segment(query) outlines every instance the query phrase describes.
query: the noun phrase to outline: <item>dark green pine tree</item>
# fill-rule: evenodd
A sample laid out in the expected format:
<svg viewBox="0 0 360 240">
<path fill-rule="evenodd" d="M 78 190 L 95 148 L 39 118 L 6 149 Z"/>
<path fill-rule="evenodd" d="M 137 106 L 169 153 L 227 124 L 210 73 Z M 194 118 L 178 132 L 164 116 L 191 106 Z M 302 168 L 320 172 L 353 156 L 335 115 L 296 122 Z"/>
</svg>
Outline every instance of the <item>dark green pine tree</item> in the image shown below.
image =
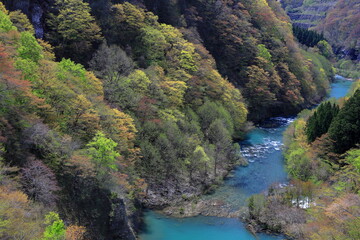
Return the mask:
<svg viewBox="0 0 360 240">
<path fill-rule="evenodd" d="M 360 143 L 360 89 L 358 89 L 350 99 L 345 103 L 344 107 L 340 110 L 339 114 L 335 117 L 329 129 L 329 134 L 330 138 L 334 141 L 334 152 L 339 153 L 343 153 L 356 145 Z"/>
<path fill-rule="evenodd" d="M 293 27 L 293 31 L 294 35 L 298 40 L 300 43 L 305 45 L 309 47 L 314 47 L 319 41 L 324 40 L 325 40 L 323 35 L 316 32 L 312 30 L 310 30 L 294 25 Z"/>
<path fill-rule="evenodd" d="M 331 104 L 330 102 L 325 102 L 320 105 L 316 110 L 312 116 L 308 119 L 306 127 L 306 133 L 308 141 L 308 142 L 312 142 L 317 138 L 321 136 L 327 132 L 332 122 L 332 121 L 337 115 L 339 111 L 339 107 L 335 104 Z"/>
</svg>

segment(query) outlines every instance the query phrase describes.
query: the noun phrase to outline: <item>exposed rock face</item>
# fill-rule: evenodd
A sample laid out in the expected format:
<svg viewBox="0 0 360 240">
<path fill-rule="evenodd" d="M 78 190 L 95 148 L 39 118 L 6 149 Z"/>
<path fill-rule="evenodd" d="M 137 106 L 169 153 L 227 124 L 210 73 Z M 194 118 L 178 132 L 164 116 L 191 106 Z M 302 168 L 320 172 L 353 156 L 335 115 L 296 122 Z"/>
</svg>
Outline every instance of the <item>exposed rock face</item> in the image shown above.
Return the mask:
<svg viewBox="0 0 360 240">
<path fill-rule="evenodd" d="M 112 215 L 110 219 L 108 240 L 109 239 L 134 240 L 136 240 L 135 234 L 133 228 L 130 226 L 130 222 L 127 215 L 126 211 L 126 207 L 123 200 L 118 198 L 112 201 L 112 205 L 113 209 L 112 211 Z"/>
<path fill-rule="evenodd" d="M 205 216 L 212 216 L 228 218 L 243 218 L 247 215 L 248 211 L 246 206 L 241 207 L 240 209 L 234 210 L 233 206 L 220 200 L 214 199 L 208 200 L 200 199 L 196 201 L 183 202 L 175 206 L 171 206 L 164 209 L 163 212 L 164 213 L 171 216 L 183 218 L 181 217 L 191 217 L 200 215 Z"/>
<path fill-rule="evenodd" d="M 162 209 L 169 206 L 173 206 L 183 202 L 186 199 L 190 199 L 199 196 L 205 192 L 212 184 L 215 184 L 214 177 L 210 177 L 206 180 L 200 176 L 193 176 L 192 182 L 185 175 L 180 179 L 169 179 L 164 183 L 161 184 L 157 183 L 149 183 L 144 203 L 146 207 L 158 209 Z M 234 165 L 228 165 L 218 169 L 217 172 L 217 177 L 221 179 L 227 175 L 231 169 L 233 169 Z"/>
<path fill-rule="evenodd" d="M 35 32 L 37 38 L 43 38 L 44 34 L 44 12 L 47 12 L 47 8 L 48 10 L 54 2 L 54 0 L 4 0 L 3 2 L 8 10 L 12 11 L 16 10 L 20 10 L 28 16 L 34 26 Z"/>
<path fill-rule="evenodd" d="M 58 177 L 59 181 L 65 186 L 62 191 L 61 198 L 58 202 L 57 206 L 61 215 L 66 219 L 72 223 L 76 223 L 87 228 L 87 239 L 108 240 L 116 239 L 121 240 L 136 240 L 136 230 L 139 226 L 141 212 L 139 207 L 126 201 L 131 201 L 125 198 L 125 194 L 119 193 L 115 196 L 109 190 L 99 187 L 96 180 L 92 178 L 85 178 L 77 174 L 79 172 L 74 172 L 74 174 L 64 174 Z M 131 210 L 129 206 L 134 206 Z"/>
</svg>

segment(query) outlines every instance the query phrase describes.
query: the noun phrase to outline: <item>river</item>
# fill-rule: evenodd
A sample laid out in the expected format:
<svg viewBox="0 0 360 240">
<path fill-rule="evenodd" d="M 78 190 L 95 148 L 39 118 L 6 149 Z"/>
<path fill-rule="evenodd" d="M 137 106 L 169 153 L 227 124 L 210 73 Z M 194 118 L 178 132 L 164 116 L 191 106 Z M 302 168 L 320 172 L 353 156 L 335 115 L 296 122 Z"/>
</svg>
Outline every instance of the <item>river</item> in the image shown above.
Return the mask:
<svg viewBox="0 0 360 240">
<path fill-rule="evenodd" d="M 221 200 L 232 206 L 235 211 L 246 204 L 246 199 L 253 194 L 260 193 L 266 191 L 271 184 L 286 184 L 288 180 L 281 149 L 282 145 L 282 136 L 284 131 L 295 118 L 282 118 L 280 117 L 271 119 L 262 125 L 249 132 L 245 141 L 241 142 L 241 150 L 244 157 L 248 160 L 249 164 L 247 167 L 238 167 L 225 179 L 224 183 L 214 194 L 203 196 L 204 199 L 208 198 Z M 146 228 L 139 236 L 141 240 L 250 240 L 277 240 L 284 239 L 284 236 L 278 236 L 266 234 L 258 234 L 256 237 L 247 231 L 243 224 L 238 219 L 200 216 L 183 219 L 168 217 L 152 211 L 145 212 L 145 220 Z M 345 96 L 351 86 L 352 82 L 342 77 L 337 75 L 334 82 L 331 86 L 330 98 L 339 98 Z"/>
</svg>

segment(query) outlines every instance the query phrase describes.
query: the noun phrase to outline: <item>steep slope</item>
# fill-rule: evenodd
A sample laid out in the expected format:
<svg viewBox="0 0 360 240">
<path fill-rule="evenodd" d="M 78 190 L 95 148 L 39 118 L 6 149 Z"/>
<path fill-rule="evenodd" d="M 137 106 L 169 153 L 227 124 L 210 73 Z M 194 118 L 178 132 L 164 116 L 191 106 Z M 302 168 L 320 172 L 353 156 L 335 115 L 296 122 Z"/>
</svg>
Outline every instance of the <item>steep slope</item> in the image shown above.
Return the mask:
<svg viewBox="0 0 360 240">
<path fill-rule="evenodd" d="M 184 39 L 182 33 L 173 27 L 158 22 L 156 16 L 130 4 L 126 3 L 112 6 L 111 12 L 113 19 L 105 32 L 107 37 L 120 45 L 131 44 L 132 51 L 128 54 L 117 45 L 104 43 L 94 54 L 89 64 L 94 73 L 86 71 L 82 65 L 65 58 L 58 62 L 54 61 L 55 56 L 49 43 L 35 39 L 29 28 L 29 21 L 25 18 L 14 26 L 10 19 L 11 15 L 1 4 L 0 11 L 0 39 L 2 48 L 1 109 L 1 153 L 5 166 L 13 166 L 21 169 L 19 176 L 26 172 L 26 180 L 17 182 L 27 195 L 30 204 L 46 203 L 52 198 L 50 208 L 41 211 L 57 211 L 67 224 L 71 223 L 87 227 L 86 236 L 93 239 L 134 239 L 140 207 L 138 200 L 150 206 L 163 206 L 199 195 L 222 177 L 236 164 L 241 162 L 239 144 L 233 144 L 232 139 L 241 137 L 244 131 L 247 111 L 240 92 L 216 71 L 214 61 L 201 44 L 192 44 Z M 81 8 L 82 16 L 91 21 L 90 8 L 80 0 L 73 0 L 60 7 L 57 24 L 62 24 L 64 11 Z M 1 166 L 1 180 L 7 177 L 6 167 Z M 13 236 L 12 228 L 7 228 L 1 234 Z M 30 187 L 32 180 L 40 184 L 34 189 Z M 80 20 L 73 15 L 65 15 L 75 22 Z M 127 33 L 126 37 L 119 35 L 118 28 Z M 43 178 L 37 169 L 41 169 L 49 179 Z M 44 188 L 44 181 L 50 182 L 50 189 Z M 66 33 L 71 27 L 57 34 Z M 62 47 L 78 47 L 71 44 Z M 55 216 L 55 222 L 61 222 Z M 26 212 L 29 207 L 24 204 Z"/>
<path fill-rule="evenodd" d="M 215 58 L 217 67 L 222 75 L 230 80 L 234 85 L 243 90 L 244 95 L 247 100 L 250 111 L 250 119 L 256 121 L 264 119 L 270 116 L 282 114 L 286 112 L 295 112 L 303 107 L 317 102 L 326 93 L 327 83 L 329 79 L 322 83 L 318 78 L 319 74 L 311 70 L 318 67 L 311 66 L 311 63 L 304 58 L 292 38 L 291 29 L 286 23 L 288 19 L 276 1 L 223 1 L 209 2 L 193 0 L 176 0 L 172 1 L 152 0 L 143 0 L 139 1 L 128 1 L 141 7 L 145 7 L 159 16 L 160 21 L 183 29 L 184 36 L 191 42 L 203 44 Z M 106 0 L 96 1 L 88 0 L 92 9 L 93 14 L 97 17 L 98 23 L 103 29 L 107 27 L 106 22 L 110 22 L 112 0 Z M 258 105 L 257 97 L 264 99 L 264 104 Z M 129 44 L 124 40 L 121 44 L 124 49 Z M 109 44 L 111 40 L 106 32 L 104 32 Z M 7 1 L 9 6 L 15 6 L 11 1 Z M 85 56 L 90 55 L 90 51 L 80 55 Z M 77 61 L 79 53 L 72 56 Z M 49 18 L 44 15 L 42 22 Z M 44 11 L 49 12 L 48 4 Z M 57 48 L 58 43 L 51 41 Z M 268 51 L 270 58 L 265 59 Z M 80 60 L 86 66 L 88 62 Z M 263 15 L 255 14 L 262 11 Z M 272 27 L 266 23 L 272 22 Z M 308 65 L 302 65 L 306 61 Z M 52 29 L 48 26 L 43 28 Z M 253 89 L 259 87 L 257 91 Z"/>
<path fill-rule="evenodd" d="M 1 4 L 0 13 L 0 40 L 4 54 L 2 73 L 12 72 L 1 78 L 1 142 L 4 147 L 1 153 L 6 169 L 10 166 L 22 169 L 16 174 L 25 180 L 18 181 L 20 188 L 26 193 L 31 204 L 52 199 L 52 207 L 43 211 L 58 211 L 66 224 L 86 226 L 86 239 L 134 239 L 142 204 L 151 207 L 162 207 L 195 198 L 210 189 L 236 165 L 243 162 L 238 146 L 232 139 L 241 139 L 246 131 L 248 108 L 251 120 L 260 121 L 268 117 L 286 113 L 290 114 L 319 101 L 326 94 L 332 73 L 330 63 L 314 50 L 308 51 L 300 49 L 293 37 L 289 19 L 275 0 L 208 1 L 194 0 L 184 1 L 130 1 L 88 0 L 89 4 L 81 0 L 22 1 L 4 1 L 12 10 L 21 9 L 33 20 L 34 29 L 22 12 L 8 12 Z M 52 185 L 50 190 L 29 188 L 27 183 L 42 176 L 35 169 L 43 169 Z M 34 38 L 34 32 L 49 42 Z M 50 214 L 55 222 L 60 222 L 57 215 Z M 40 197 L 45 192 L 50 192 L 45 199 Z M 43 13 L 34 10 L 38 5 Z M 5 170 L 1 174 L 8 177 Z M 159 17 L 147 9 L 153 10 Z"/>
<path fill-rule="evenodd" d="M 339 0 L 332 10 L 328 12 L 326 17 L 315 29 L 318 31 L 323 33 L 324 35 L 335 48 L 339 54 L 341 52 L 347 56 L 351 59 L 360 61 L 360 0 Z"/>
<path fill-rule="evenodd" d="M 359 229 L 360 223 L 360 198 L 359 194 L 360 186 L 360 152 L 359 148 L 360 138 L 359 130 L 360 126 L 360 92 L 359 88 L 360 80 L 353 83 L 352 88 L 346 97 L 335 100 L 334 98 L 322 103 L 315 109 L 302 111 L 297 118 L 287 129 L 284 134 L 284 154 L 286 166 L 291 179 L 289 186 L 274 186 L 265 194 L 253 195 L 249 200 L 249 215 L 247 221 L 257 229 L 268 230 L 285 233 L 292 239 L 326 240 L 335 239 L 358 239 L 360 233 Z"/>
<path fill-rule="evenodd" d="M 332 10 L 338 1 L 339 0 L 315 0 L 311 1 L 305 0 L 284 0 L 280 2 L 291 19 L 294 25 L 304 28 L 311 28 L 321 24 L 326 17 L 328 12 Z"/>
<path fill-rule="evenodd" d="M 336 66 L 338 68 L 338 72 L 344 76 L 356 79 L 359 75 L 358 73 L 360 56 L 359 49 L 360 29 L 359 31 L 360 19 L 360 2 L 357 0 L 344 1 L 346 0 L 328 1 L 313 1 L 291 0 L 282 1 L 282 5 L 292 20 L 294 26 L 301 27 L 299 28 L 295 28 L 295 34 L 301 34 L 305 41 L 309 41 L 311 38 L 309 34 L 313 36 L 317 34 L 311 31 L 306 34 L 302 34 L 305 30 L 300 28 L 308 28 L 315 31 L 321 35 L 315 37 L 320 39 L 324 36 L 332 47 L 339 60 Z"/>
<path fill-rule="evenodd" d="M 1 108 L 0 112 L 1 154 L 1 179 L 11 178 L 10 173 L 17 175 L 12 185 L 26 193 L 23 198 L 25 215 L 31 213 L 26 205 L 38 205 L 36 212 L 43 214 L 50 211 L 58 211 L 68 224 L 86 226 L 88 237 L 98 236 L 98 240 L 110 236 L 109 227 L 116 225 L 123 228 L 123 232 L 111 232 L 113 237 L 123 239 L 136 239 L 128 220 L 128 209 L 134 204 L 126 196 L 122 185 L 118 185 L 110 190 L 109 185 L 120 180 L 127 184 L 127 175 L 119 175 L 109 174 L 109 170 L 118 168 L 121 162 L 129 162 L 129 152 L 134 151 L 134 135 L 135 129 L 132 118 L 124 113 L 107 105 L 104 100 L 102 83 L 91 73 L 86 71 L 81 65 L 64 59 L 60 62 L 54 62 L 54 56 L 50 45 L 42 41 L 37 42 L 34 36 L 28 31 L 19 32 L 10 20 L 6 10 L 1 6 L 0 16 L 1 40 Z M 97 140 L 96 135 L 107 141 L 115 140 L 112 150 L 123 155 L 111 161 L 116 167 L 111 167 L 107 162 L 98 161 L 88 144 Z M 6 238 L 16 236 L 30 230 L 26 228 L 12 228 L 16 222 L 12 218 L 1 232 L 1 236 Z M 59 221 L 51 213 L 47 224 Z M 8 165 L 19 169 L 13 172 L 5 171 Z M 24 234 L 25 239 L 34 239 L 33 235 Z M 121 172 L 129 172 L 124 167 Z M 47 226 L 41 222 L 40 228 Z M 64 235 L 64 230 L 59 229 L 60 233 Z M 8 186 L 2 179 L 2 185 Z M 119 211 L 123 214 L 112 214 Z M 44 234 L 48 234 L 46 228 Z"/>
<path fill-rule="evenodd" d="M 293 38 L 288 18 L 276 1 L 219 1 L 211 2 L 197 0 L 187 1 L 172 1 L 162 6 L 161 1 L 143 1 L 148 8 L 162 16 L 160 20 L 168 23 L 172 23 L 188 29 L 193 33 L 189 35 L 190 42 L 193 35 L 200 34 L 205 46 L 215 58 L 217 66 L 221 74 L 226 77 L 238 87 L 242 89 L 249 106 L 250 120 L 259 120 L 286 112 L 295 112 L 302 107 L 314 103 L 326 94 L 329 79 L 320 80 L 318 74 L 314 72 L 317 67 L 312 65 L 311 61 L 307 61 Z M 260 99 L 263 104 L 258 104 Z M 174 18 L 180 20 L 174 22 Z"/>
</svg>

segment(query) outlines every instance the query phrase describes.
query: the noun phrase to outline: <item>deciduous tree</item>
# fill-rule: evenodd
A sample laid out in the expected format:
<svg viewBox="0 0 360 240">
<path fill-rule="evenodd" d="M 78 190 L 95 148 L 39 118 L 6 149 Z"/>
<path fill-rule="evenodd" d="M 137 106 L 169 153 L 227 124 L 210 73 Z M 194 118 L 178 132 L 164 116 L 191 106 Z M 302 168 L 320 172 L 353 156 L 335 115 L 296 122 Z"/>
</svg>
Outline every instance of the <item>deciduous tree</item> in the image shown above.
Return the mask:
<svg viewBox="0 0 360 240">
<path fill-rule="evenodd" d="M 57 0 L 55 3 L 55 8 L 56 14 L 51 14 L 48 23 L 51 30 L 47 35 L 47 39 L 56 47 L 55 49 L 58 57 L 71 58 L 78 62 L 85 63 L 89 60 L 90 53 L 95 45 L 100 43 L 102 39 L 101 31 L 100 27 L 96 24 L 95 19 L 90 13 L 91 10 L 88 3 L 83 2 L 83 0 Z"/>
</svg>

